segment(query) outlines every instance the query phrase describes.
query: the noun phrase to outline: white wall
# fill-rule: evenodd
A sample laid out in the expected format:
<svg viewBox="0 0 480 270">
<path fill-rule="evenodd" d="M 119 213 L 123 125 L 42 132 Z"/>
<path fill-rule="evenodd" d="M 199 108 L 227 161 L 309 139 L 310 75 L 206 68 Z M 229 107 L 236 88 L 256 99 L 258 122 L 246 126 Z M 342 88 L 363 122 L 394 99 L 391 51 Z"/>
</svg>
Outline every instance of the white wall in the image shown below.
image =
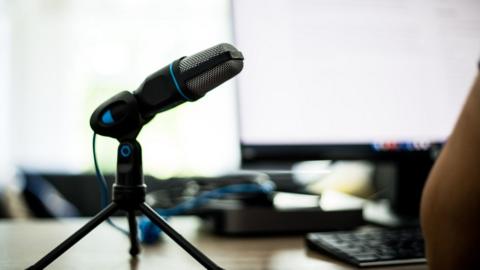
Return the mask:
<svg viewBox="0 0 480 270">
<path fill-rule="evenodd" d="M 7 6 L 4 0 L 0 0 L 0 187 L 9 179 L 12 173 L 11 158 L 10 137 L 9 126 L 10 120 L 9 116 L 10 110 L 10 70 L 9 65 L 11 45 L 10 38 L 11 33 L 10 30 L 11 25 L 9 19 Z"/>
<path fill-rule="evenodd" d="M 90 114 L 100 103 L 121 90 L 134 90 L 149 74 L 182 56 L 192 54 L 221 42 L 231 42 L 230 5 L 228 0 L 197 1 L 193 0 L 168 1 L 140 0 L 117 1 L 45 0 L 8 1 L 8 7 L 11 26 L 11 69 L 7 68 L 11 76 L 11 87 L 0 86 L 0 97 L 10 96 L 10 108 L 1 106 L 0 129 L 9 131 L 1 135 L 14 150 L 9 155 L 11 162 L 18 167 L 38 170 L 79 172 L 92 169 L 91 152 L 91 131 L 89 125 Z M 213 174 L 236 168 L 239 162 L 233 82 L 221 86 L 196 103 L 188 104 L 157 116 L 142 132 L 138 139 L 143 145 L 145 173 L 163 176 L 194 174 Z M 98 149 L 102 168 L 113 170 L 115 163 L 116 142 L 107 138 L 98 140 Z"/>
</svg>

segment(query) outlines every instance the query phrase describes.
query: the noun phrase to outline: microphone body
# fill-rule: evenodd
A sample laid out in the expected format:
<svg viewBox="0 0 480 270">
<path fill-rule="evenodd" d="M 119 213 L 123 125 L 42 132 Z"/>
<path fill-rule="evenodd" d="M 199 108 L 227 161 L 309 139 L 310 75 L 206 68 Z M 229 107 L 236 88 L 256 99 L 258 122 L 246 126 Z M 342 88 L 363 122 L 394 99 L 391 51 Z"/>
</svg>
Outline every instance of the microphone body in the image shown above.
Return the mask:
<svg viewBox="0 0 480 270">
<path fill-rule="evenodd" d="M 175 75 L 171 75 L 169 70 L 172 64 L 165 67 L 159 70 L 147 77 L 138 89 L 132 92 L 140 106 L 140 113 L 144 119 L 148 119 L 152 117 L 157 113 L 168 110 L 181 104 L 189 100 L 181 95 L 175 85 L 174 80 L 176 80 Z M 174 63 L 179 61 L 177 59 Z"/>
<path fill-rule="evenodd" d="M 136 137 L 143 126 L 157 114 L 177 106 L 187 101 L 195 101 L 202 97 L 209 91 L 238 74 L 243 69 L 243 55 L 236 48 L 229 44 L 223 43 L 210 48 L 188 57 L 183 57 L 147 77 L 135 92 L 123 91 L 101 104 L 93 113 L 90 120 L 91 127 L 98 134 L 115 138 L 120 140 Z"/>
</svg>

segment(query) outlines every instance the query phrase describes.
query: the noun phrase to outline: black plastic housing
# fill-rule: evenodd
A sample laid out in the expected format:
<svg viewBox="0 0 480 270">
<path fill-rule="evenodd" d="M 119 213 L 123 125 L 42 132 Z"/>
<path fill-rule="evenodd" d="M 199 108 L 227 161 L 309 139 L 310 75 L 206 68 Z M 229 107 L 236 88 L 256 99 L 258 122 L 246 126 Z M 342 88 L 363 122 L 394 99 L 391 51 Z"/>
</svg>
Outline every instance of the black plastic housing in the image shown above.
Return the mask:
<svg viewBox="0 0 480 270">
<path fill-rule="evenodd" d="M 127 91 L 123 91 L 112 97 L 103 103 L 95 110 L 90 119 L 90 127 L 98 134 L 105 136 L 116 138 L 120 140 L 131 138 L 135 138 L 138 134 L 142 127 L 149 119 L 145 120 L 140 114 L 136 98 L 133 94 Z M 104 121 L 108 119 L 112 121 Z M 109 117 L 105 117 L 108 115 L 109 113 Z"/>
<path fill-rule="evenodd" d="M 178 63 L 181 59 L 180 59 L 173 62 L 171 66 L 169 65 L 155 72 L 146 78 L 144 81 L 133 94 L 137 99 L 141 115 L 145 118 L 151 118 L 157 113 L 168 110 L 190 100 L 192 101 L 201 97 L 195 97 L 188 93 L 184 92 L 187 97 L 188 99 L 183 98 L 178 91 L 174 79 L 178 84 L 180 89 L 184 91 L 186 88 L 183 81 L 179 78 Z"/>
</svg>

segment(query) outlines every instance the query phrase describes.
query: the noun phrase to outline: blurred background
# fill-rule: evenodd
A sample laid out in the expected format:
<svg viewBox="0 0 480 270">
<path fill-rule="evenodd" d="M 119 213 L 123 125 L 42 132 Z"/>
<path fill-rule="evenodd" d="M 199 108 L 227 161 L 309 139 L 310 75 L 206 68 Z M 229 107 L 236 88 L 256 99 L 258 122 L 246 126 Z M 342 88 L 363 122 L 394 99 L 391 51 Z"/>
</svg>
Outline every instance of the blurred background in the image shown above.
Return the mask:
<svg viewBox="0 0 480 270">
<path fill-rule="evenodd" d="M 4 218 L 56 218 L 93 216 L 110 201 L 110 187 L 114 181 L 118 141 L 98 135 L 96 151 L 103 177 L 94 170 L 90 116 L 98 106 L 119 92 L 136 90 L 149 75 L 184 56 L 190 56 L 220 43 L 232 43 L 245 55 L 244 71 L 235 78 L 226 82 L 197 102 L 185 104 L 159 114 L 143 128 L 137 139 L 142 144 L 144 181 L 149 186 L 144 200 L 165 218 L 181 215 L 197 215 L 206 229 L 222 235 L 266 235 L 354 229 L 363 224 L 399 227 L 418 226 L 419 208 L 423 187 L 431 168 L 453 128 L 478 69 L 480 41 L 480 0 L 474 0 L 173 0 L 0 0 L 0 225 L 6 225 Z M 152 244 L 159 236 L 150 237 L 150 225 L 140 217 L 141 240 Z"/>
<path fill-rule="evenodd" d="M 228 81 L 197 102 L 183 105 L 158 115 L 143 129 L 138 138 L 142 145 L 144 174 L 155 177 L 148 184 L 151 189 L 162 189 L 159 179 L 222 175 L 242 168 L 265 169 L 263 162 L 270 162 L 268 169 L 285 170 L 271 178 L 279 189 L 294 191 L 297 186 L 313 185 L 315 194 L 332 189 L 369 199 L 396 189 L 409 191 L 404 200 L 411 202 L 411 190 L 415 190 L 419 200 L 425 178 L 435 157 L 451 130 L 477 70 L 479 38 L 478 17 L 480 6 L 477 0 L 369 1 L 265 0 L 261 2 L 250 0 L 187 0 L 165 1 L 145 0 L 103 1 L 59 0 L 0 0 L 0 199 L 8 198 L 8 190 L 25 193 L 50 194 L 36 185 L 41 182 L 37 176 L 56 175 L 56 179 L 45 177 L 45 185 L 53 184 L 67 198 L 72 196 L 96 211 L 98 207 L 98 187 L 95 181 L 92 151 L 92 131 L 88 123 L 91 114 L 101 103 L 120 91 L 136 89 L 147 76 L 183 56 L 191 55 L 222 42 L 233 43 L 246 55 L 245 69 L 236 79 Z M 97 152 L 101 169 L 111 180 L 115 171 L 117 142 L 111 138 L 98 137 Z M 292 166 L 296 162 L 314 160 L 361 160 L 356 164 L 313 162 Z M 394 184 L 410 182 L 417 186 L 400 189 Z M 417 172 L 422 166 L 422 173 L 414 177 L 399 172 Z M 30 207 L 40 204 L 36 201 L 29 201 Z M 21 205 L 9 198 L 10 205 Z M 418 211 L 417 203 L 408 204 Z M 400 197 L 391 191 L 390 197 Z"/>
<path fill-rule="evenodd" d="M 89 118 L 94 109 L 106 99 L 123 90 L 134 91 L 148 75 L 183 56 L 190 55 L 221 42 L 232 42 L 231 3 L 227 0 L 180 0 L 174 1 L 134 0 L 120 1 L 40 0 L 0 0 L 0 150 L 0 184 L 5 185 L 12 181 L 17 170 L 69 173 L 93 172 L 91 139 L 92 132 L 89 126 Z M 159 177 L 198 175 L 212 175 L 239 168 L 239 156 L 235 107 L 234 81 L 228 81 L 199 102 L 181 106 L 160 115 L 140 132 L 139 141 L 143 144 L 145 173 Z M 100 138 L 97 143 L 97 151 L 101 168 L 105 173 L 114 173 L 117 142 L 108 138 Z"/>
</svg>

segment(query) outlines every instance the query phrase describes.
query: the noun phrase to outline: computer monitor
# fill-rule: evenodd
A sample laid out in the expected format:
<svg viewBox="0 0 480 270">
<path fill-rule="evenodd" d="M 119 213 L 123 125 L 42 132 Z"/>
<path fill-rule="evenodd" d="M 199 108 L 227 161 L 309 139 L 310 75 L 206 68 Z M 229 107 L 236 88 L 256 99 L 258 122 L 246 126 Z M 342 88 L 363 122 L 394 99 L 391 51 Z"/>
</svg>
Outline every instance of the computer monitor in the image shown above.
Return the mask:
<svg viewBox="0 0 480 270">
<path fill-rule="evenodd" d="M 302 160 L 307 159 L 359 159 L 394 156 L 400 153 L 424 152 L 432 146 L 445 141 L 452 129 L 474 77 L 480 53 L 480 2 L 475 0 L 443 1 L 430 0 L 414 1 L 294 0 L 232 1 L 233 9 L 235 42 L 245 55 L 245 67 L 238 79 L 238 88 L 242 158 L 246 163 L 266 159 Z"/>
<path fill-rule="evenodd" d="M 245 68 L 238 78 L 238 99 L 241 148 L 243 166 L 271 162 L 323 159 L 376 159 L 397 161 L 400 165 L 404 190 L 417 197 L 417 201 L 406 198 L 410 204 L 407 208 L 417 210 L 422 185 L 432 164 L 430 149 L 445 142 L 453 128 L 476 72 L 477 62 L 480 58 L 480 0 L 424 0 L 420 1 L 370 0 L 366 1 L 344 0 L 242 0 L 232 1 L 234 37 L 235 42 L 245 55 Z M 398 206 L 405 206 L 407 202 L 397 201 Z"/>
</svg>

